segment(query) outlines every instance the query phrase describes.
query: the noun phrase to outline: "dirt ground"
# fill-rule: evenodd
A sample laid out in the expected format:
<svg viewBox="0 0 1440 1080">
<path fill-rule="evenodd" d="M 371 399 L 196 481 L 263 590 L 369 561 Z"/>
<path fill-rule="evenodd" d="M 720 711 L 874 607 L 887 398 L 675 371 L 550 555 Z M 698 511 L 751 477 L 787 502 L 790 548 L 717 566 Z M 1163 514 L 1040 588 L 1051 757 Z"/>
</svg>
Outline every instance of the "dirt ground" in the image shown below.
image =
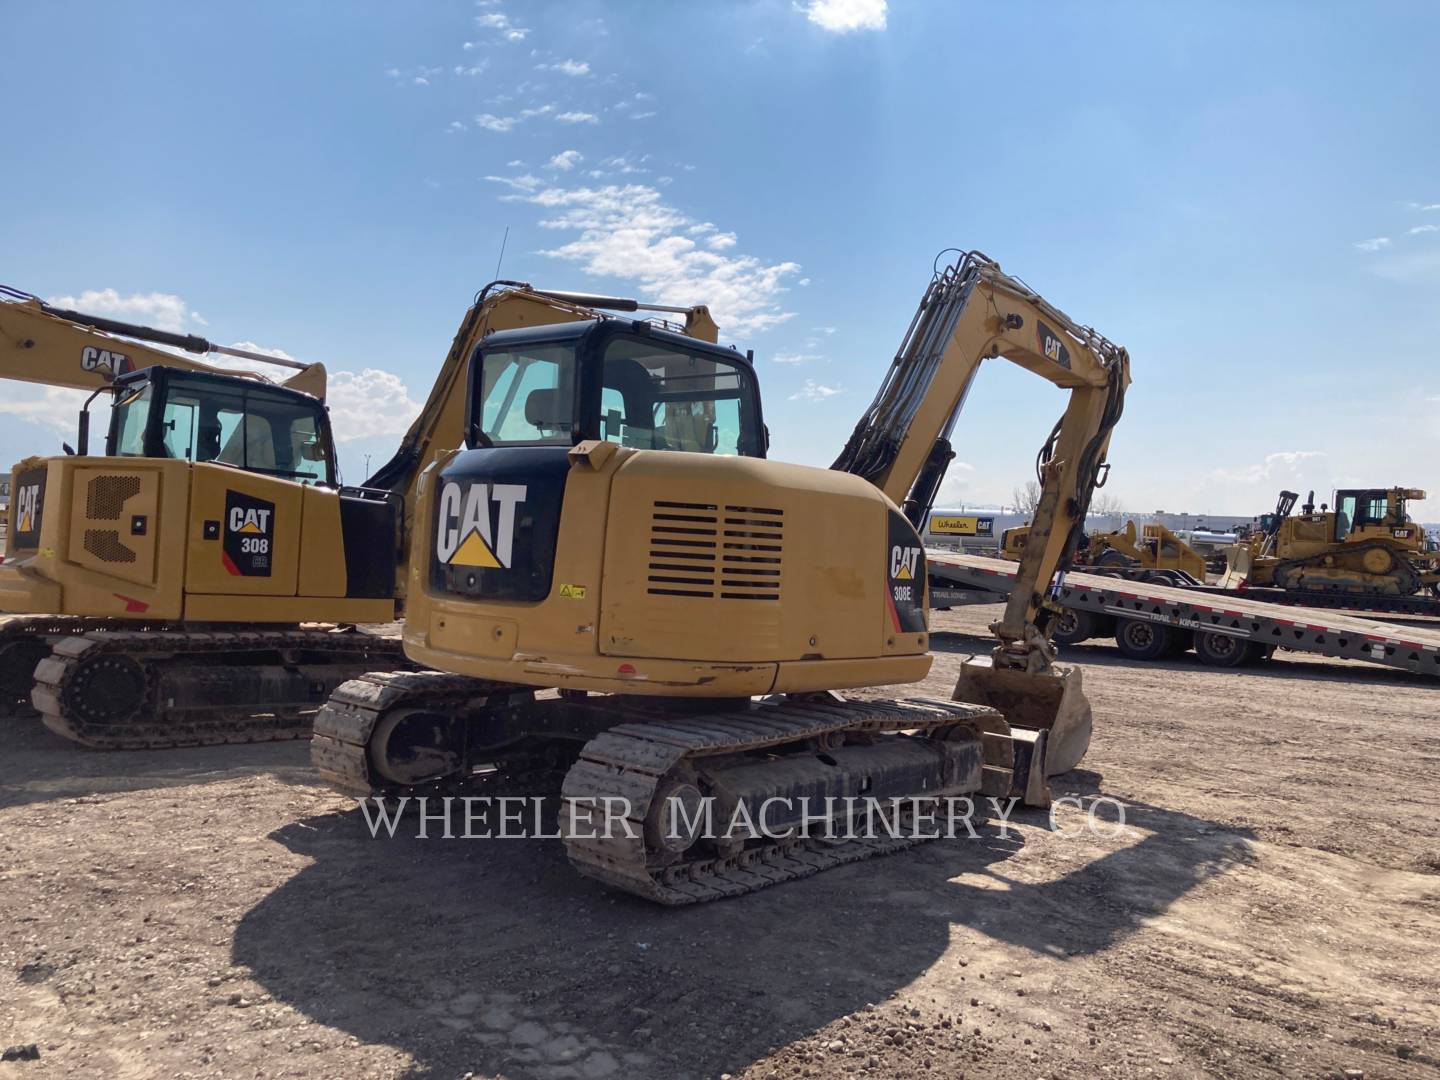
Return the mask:
<svg viewBox="0 0 1440 1080">
<path fill-rule="evenodd" d="M 575 877 L 555 841 L 370 840 L 353 805 L 315 782 L 303 743 L 103 755 L 76 749 L 30 722 L 8 721 L 0 802 L 0 1048 L 36 1044 L 38 1059 L 0 1063 L 0 1077 L 455 1077 L 560 1078 L 1021 1077 L 1434 1077 L 1440 1070 L 1440 687 L 1388 669 L 1285 656 L 1260 669 L 1220 673 L 1186 660 L 1139 667 L 1100 645 L 1073 649 L 1096 712 L 1096 737 L 1082 771 L 1058 779 L 1057 793 L 1120 799 L 1128 820 L 1120 835 L 1059 836 L 1041 811 L 1023 812 L 1006 837 L 989 827 L 978 840 L 941 841 L 736 900 L 679 910 L 659 909 Z M 938 616 L 936 668 L 923 693 L 947 695 L 961 655 L 983 650 L 988 608 Z M 1086 815 L 1067 806 L 1056 822 L 1078 832 Z"/>
</svg>

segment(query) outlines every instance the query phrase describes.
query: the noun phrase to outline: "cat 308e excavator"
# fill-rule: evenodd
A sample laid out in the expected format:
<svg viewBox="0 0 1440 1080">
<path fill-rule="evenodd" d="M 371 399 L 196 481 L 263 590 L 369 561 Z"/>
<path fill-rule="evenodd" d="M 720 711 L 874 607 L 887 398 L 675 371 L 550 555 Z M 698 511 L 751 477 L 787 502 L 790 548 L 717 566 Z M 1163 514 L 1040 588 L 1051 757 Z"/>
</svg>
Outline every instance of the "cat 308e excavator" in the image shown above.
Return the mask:
<svg viewBox="0 0 1440 1080">
<path fill-rule="evenodd" d="M 314 712 L 337 684 L 369 670 L 406 664 L 398 638 L 357 631 L 357 623 L 390 623 L 401 614 L 410 501 L 415 478 L 436 453 L 461 443 L 465 362 L 477 342 L 492 330 L 601 318 L 578 294 L 543 294 L 516 282 L 495 282 L 470 307 L 427 401 L 394 459 L 362 487 L 340 487 L 324 395 L 325 368 L 213 345 L 201 339 L 60 309 L 13 289 L 0 304 L 0 376 L 114 395 L 104 456 L 90 454 L 87 401 L 74 454 L 24 460 L 13 470 L 7 557 L 0 564 L 0 710 L 34 703 L 51 729 L 86 745 L 110 748 L 178 745 L 304 736 Z M 195 354 L 219 353 L 301 369 L 279 386 L 256 374 L 231 372 L 145 342 Z M 690 331 L 714 337 L 714 324 L 703 308 L 684 311 Z M 633 300 L 596 300 L 633 311 Z"/>
<path fill-rule="evenodd" d="M 830 470 L 769 461 L 756 374 L 744 355 L 622 320 L 498 332 L 479 342 L 471 356 L 465 448 L 441 455 L 419 481 L 404 639 L 409 658 L 435 671 L 373 674 L 341 686 L 317 716 L 311 756 L 334 785 L 361 796 L 484 792 L 549 771 L 575 805 L 625 806 L 629 828 L 573 831 L 566 850 L 580 872 L 666 905 L 725 897 L 904 845 L 905 838 L 742 837 L 703 830 L 703 806 L 732 822 L 741 806 L 773 836 L 824 807 L 843 818 L 856 800 L 975 794 L 1048 802 L 1047 777 L 1073 768 L 1088 747 L 1091 718 L 1075 671 L 1054 666 L 1044 593 L 1073 554 L 1130 376 L 1127 352 L 1057 310 L 985 256 L 970 252 L 935 276 L 876 397 Z M 966 665 L 952 700 L 846 700 L 837 691 L 919 681 L 929 673 L 925 553 L 918 534 L 951 457 L 951 432 L 979 365 L 1001 355 L 1070 392 L 1068 405 L 1039 456 L 1042 495 L 991 658 Z"/>
</svg>

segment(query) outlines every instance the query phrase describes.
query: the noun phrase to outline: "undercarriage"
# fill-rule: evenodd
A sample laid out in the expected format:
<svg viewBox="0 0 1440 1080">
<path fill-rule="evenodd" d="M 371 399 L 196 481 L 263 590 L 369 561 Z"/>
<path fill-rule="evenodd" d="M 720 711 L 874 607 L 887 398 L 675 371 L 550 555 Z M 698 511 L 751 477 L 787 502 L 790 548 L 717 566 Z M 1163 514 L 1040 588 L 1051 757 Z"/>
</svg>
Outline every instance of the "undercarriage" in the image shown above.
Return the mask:
<svg viewBox="0 0 1440 1080">
<path fill-rule="evenodd" d="M 914 818 L 946 813 L 946 800 L 967 798 L 967 813 L 984 795 L 1003 800 L 1042 789 L 1043 742 L 1014 735 L 999 712 L 986 706 L 925 699 L 846 701 L 831 693 L 759 700 L 659 699 L 542 691 L 444 673 L 369 674 L 341 687 L 317 716 L 311 757 L 326 780 L 359 798 L 491 794 L 499 777 L 505 790 L 561 794 L 570 825 L 563 837 L 569 860 L 582 874 L 651 900 L 672 906 L 737 895 L 856 860 L 897 851 L 926 838 Z M 877 806 L 891 809 L 877 824 Z"/>
<path fill-rule="evenodd" d="M 93 749 L 141 749 L 301 738 L 308 736 L 314 714 L 336 686 L 378 666 L 406 667 L 400 641 L 343 628 L 234 625 L 140 625 L 106 619 L 14 618 L 0 624 L 0 709 L 17 714 L 37 710 L 48 729 Z"/>
</svg>

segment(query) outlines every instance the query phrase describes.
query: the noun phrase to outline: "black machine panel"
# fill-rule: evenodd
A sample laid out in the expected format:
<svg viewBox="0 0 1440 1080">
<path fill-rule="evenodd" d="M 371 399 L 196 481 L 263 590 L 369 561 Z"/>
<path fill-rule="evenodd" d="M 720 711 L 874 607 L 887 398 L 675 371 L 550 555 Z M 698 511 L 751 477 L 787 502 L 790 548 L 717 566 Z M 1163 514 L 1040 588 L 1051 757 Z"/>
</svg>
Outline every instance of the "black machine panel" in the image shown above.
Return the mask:
<svg viewBox="0 0 1440 1080">
<path fill-rule="evenodd" d="M 27 469 L 16 475 L 11 496 L 9 549 L 13 550 L 33 550 L 38 548 L 48 469 L 43 465 L 37 468 Z"/>
<path fill-rule="evenodd" d="M 347 598 L 388 598 L 394 595 L 396 561 L 398 557 L 398 509 L 393 497 L 386 493 L 363 497 L 353 489 L 341 489 L 340 511 L 347 580 L 346 593 Z"/>
<path fill-rule="evenodd" d="M 568 446 L 483 448 L 463 451 L 440 474 L 433 529 L 430 582 L 436 591 L 493 599 L 538 602 L 550 592 L 564 489 L 569 469 Z"/>
</svg>

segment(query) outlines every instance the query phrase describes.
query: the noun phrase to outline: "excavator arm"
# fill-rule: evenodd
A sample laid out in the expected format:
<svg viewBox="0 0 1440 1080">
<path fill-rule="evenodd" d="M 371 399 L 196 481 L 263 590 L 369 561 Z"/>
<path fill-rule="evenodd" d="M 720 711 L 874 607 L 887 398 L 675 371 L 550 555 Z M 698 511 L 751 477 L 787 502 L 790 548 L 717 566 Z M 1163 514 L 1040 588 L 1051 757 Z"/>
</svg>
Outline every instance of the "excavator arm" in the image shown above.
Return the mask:
<svg viewBox="0 0 1440 1080">
<path fill-rule="evenodd" d="M 902 508 L 917 530 L 923 526 L 953 451 L 949 440 L 978 368 L 985 359 L 1002 357 L 1069 391 L 1068 404 L 1036 460 L 1041 491 L 1005 614 L 991 629 L 1000 640 L 996 664 L 1038 671 L 1047 668 L 1053 651 L 1046 645 L 1043 630 L 1050 617 L 1042 594 L 1075 555 L 1093 490 L 1102 484 L 1110 434 L 1121 414 L 1129 380 L 1129 354 L 1089 327 L 1077 323 L 981 253 L 969 252 L 933 278 L 880 389 L 833 468 L 866 477 Z"/>
<path fill-rule="evenodd" d="M 197 336 L 180 334 L 56 307 L 20 290 L 0 285 L 0 378 L 85 390 L 104 389 L 117 375 L 155 365 L 249 378 L 264 382 L 275 381 L 255 372 L 218 367 L 195 357 L 216 354 L 292 369 L 296 372 L 279 383 L 323 400 L 326 392 L 326 370 L 322 364 L 310 364 L 216 344 Z M 146 342 L 169 347 L 151 348 Z"/>
</svg>

